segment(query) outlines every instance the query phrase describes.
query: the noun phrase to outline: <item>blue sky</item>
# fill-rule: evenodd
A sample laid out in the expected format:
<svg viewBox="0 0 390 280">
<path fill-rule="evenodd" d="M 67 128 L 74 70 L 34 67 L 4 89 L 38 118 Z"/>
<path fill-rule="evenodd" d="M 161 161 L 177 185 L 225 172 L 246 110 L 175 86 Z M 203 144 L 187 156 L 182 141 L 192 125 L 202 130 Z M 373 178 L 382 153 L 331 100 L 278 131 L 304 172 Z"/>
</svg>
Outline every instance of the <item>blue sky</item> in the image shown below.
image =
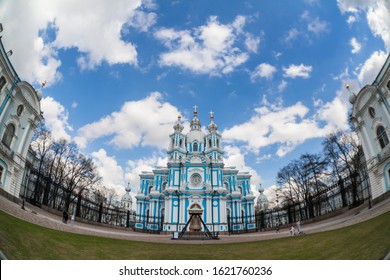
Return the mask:
<svg viewBox="0 0 390 280">
<path fill-rule="evenodd" d="M 337 129 L 348 129 L 347 119 L 350 106 L 344 84 L 349 83 L 354 91 L 373 81 L 388 54 L 390 45 L 390 4 L 387 0 L 289 1 L 276 0 L 272 1 L 187 1 L 127 0 L 43 1 L 1 0 L 0 19 L 4 28 L 2 39 L 5 47 L 13 50 L 12 61 L 20 77 L 38 88 L 41 82 L 47 81 L 41 106 L 48 126 L 55 137 L 75 141 L 83 152 L 94 159 L 107 187 L 114 187 L 120 195 L 129 180 L 135 193 L 139 181 L 138 174 L 143 170 L 149 170 L 158 165 L 165 165 L 165 156 L 168 139 L 179 114 L 188 130 L 194 104 L 198 106 L 198 114 L 204 128 L 209 124 L 209 112 L 213 111 L 219 131 L 223 135 L 225 151 L 225 165 L 251 172 L 253 189 L 260 183 L 265 188 L 273 187 L 279 169 L 304 152 L 320 152 L 323 137 Z"/>
</svg>

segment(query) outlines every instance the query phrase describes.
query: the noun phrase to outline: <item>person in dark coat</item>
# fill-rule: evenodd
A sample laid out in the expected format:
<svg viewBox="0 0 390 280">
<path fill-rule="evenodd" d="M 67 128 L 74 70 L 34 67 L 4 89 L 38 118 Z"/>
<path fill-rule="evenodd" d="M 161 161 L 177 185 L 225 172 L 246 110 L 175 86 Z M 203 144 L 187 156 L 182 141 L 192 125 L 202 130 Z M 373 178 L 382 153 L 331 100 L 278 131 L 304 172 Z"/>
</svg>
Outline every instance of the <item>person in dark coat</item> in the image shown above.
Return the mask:
<svg viewBox="0 0 390 280">
<path fill-rule="evenodd" d="M 68 214 L 66 210 L 64 210 L 63 213 L 63 222 L 66 223 L 67 223 L 68 218 Z"/>
</svg>

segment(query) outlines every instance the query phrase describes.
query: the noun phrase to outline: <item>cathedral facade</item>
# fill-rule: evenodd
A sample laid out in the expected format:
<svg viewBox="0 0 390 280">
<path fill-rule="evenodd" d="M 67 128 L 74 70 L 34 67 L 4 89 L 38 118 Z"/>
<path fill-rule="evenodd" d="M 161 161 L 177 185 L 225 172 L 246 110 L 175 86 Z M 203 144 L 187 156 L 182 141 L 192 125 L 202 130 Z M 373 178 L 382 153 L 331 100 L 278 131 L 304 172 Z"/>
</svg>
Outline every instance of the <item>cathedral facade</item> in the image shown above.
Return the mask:
<svg viewBox="0 0 390 280">
<path fill-rule="evenodd" d="M 363 87 L 357 94 L 350 92 L 350 101 L 353 107 L 351 118 L 364 151 L 371 188 L 371 196 L 374 201 L 379 201 L 390 196 L 390 103 L 390 55 L 389 55 L 374 81 L 370 84 Z"/>
<path fill-rule="evenodd" d="M 42 94 L 40 90 L 36 91 L 30 84 L 20 79 L 9 58 L 12 52 L 6 52 L 0 37 L 0 194 L 13 199 L 19 198 L 22 181 L 24 177 L 28 151 L 29 146 L 36 127 L 42 118 L 40 104 Z M 0 33 L 2 28 L 0 23 Z"/>
<path fill-rule="evenodd" d="M 140 176 L 140 187 L 136 196 L 137 210 L 137 217 L 136 230 L 172 232 L 195 231 L 223 232 L 234 231 L 252 231 L 256 229 L 254 203 L 255 197 L 251 191 L 250 182 L 251 175 L 246 172 L 240 172 L 234 167 L 225 167 L 223 160 L 222 137 L 217 130 L 217 126 L 214 122 L 214 114 L 210 112 L 210 123 L 207 128 L 208 133 L 202 133 L 200 120 L 198 119 L 196 105 L 193 118 L 190 124 L 190 130 L 187 134 L 183 134 L 183 127 L 180 116 L 173 128 L 174 132 L 170 135 L 170 142 L 167 152 L 167 167 L 158 167 L 151 172 L 143 172 Z M 189 223 L 195 212 L 199 221 Z"/>
</svg>

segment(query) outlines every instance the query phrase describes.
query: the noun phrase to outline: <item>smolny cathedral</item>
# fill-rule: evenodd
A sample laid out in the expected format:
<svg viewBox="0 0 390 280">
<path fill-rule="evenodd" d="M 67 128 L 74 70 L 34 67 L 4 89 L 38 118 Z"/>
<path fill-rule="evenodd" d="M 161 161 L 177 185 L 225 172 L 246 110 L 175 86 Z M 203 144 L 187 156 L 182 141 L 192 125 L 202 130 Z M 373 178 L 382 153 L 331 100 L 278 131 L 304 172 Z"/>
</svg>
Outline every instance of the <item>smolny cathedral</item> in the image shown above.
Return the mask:
<svg viewBox="0 0 390 280">
<path fill-rule="evenodd" d="M 207 128 L 207 134 L 201 131 L 201 123 L 197 115 L 197 109 L 195 105 L 189 133 L 184 134 L 180 115 L 173 129 L 173 133 L 169 135 L 170 143 L 167 152 L 167 167 L 157 167 L 151 172 L 141 172 L 140 177 L 140 187 L 136 197 L 136 211 L 140 218 L 136 224 L 136 230 L 159 231 L 167 232 L 196 231 L 224 232 L 233 231 L 249 231 L 256 230 L 254 201 L 255 197 L 251 190 L 250 183 L 251 175 L 247 172 L 241 172 L 234 167 L 224 167 L 223 152 L 221 137 L 214 122 L 214 114 L 210 112 L 210 123 Z M 197 219 L 193 219 L 191 223 L 189 222 L 194 214 Z"/>
</svg>

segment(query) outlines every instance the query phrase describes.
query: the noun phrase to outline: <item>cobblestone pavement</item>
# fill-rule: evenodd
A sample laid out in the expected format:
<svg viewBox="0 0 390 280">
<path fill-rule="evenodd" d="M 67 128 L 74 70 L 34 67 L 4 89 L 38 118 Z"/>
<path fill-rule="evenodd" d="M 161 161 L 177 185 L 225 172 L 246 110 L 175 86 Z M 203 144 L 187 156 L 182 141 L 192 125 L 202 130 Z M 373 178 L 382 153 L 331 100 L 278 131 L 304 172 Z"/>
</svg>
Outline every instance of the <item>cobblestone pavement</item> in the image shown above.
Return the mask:
<svg viewBox="0 0 390 280">
<path fill-rule="evenodd" d="M 173 240 L 171 235 L 159 234 L 151 234 L 135 232 L 124 228 L 112 228 L 84 223 L 76 221 L 74 225 L 62 223 L 62 217 L 45 211 L 40 208 L 26 203 L 23 211 L 21 205 L 10 201 L 0 195 L 0 210 L 19 218 L 48 228 L 75 233 L 113 238 L 130 240 L 148 242 L 188 244 L 234 243 L 254 241 L 280 238 L 289 236 L 288 228 L 282 228 L 279 233 L 272 231 L 259 232 L 236 235 L 220 235 L 220 240 Z M 386 212 L 390 211 L 390 198 L 375 205 L 369 210 L 368 205 L 364 204 L 335 217 L 322 221 L 308 224 L 302 223 L 300 228 L 307 234 L 340 228 L 351 225 L 370 219 Z"/>
</svg>

